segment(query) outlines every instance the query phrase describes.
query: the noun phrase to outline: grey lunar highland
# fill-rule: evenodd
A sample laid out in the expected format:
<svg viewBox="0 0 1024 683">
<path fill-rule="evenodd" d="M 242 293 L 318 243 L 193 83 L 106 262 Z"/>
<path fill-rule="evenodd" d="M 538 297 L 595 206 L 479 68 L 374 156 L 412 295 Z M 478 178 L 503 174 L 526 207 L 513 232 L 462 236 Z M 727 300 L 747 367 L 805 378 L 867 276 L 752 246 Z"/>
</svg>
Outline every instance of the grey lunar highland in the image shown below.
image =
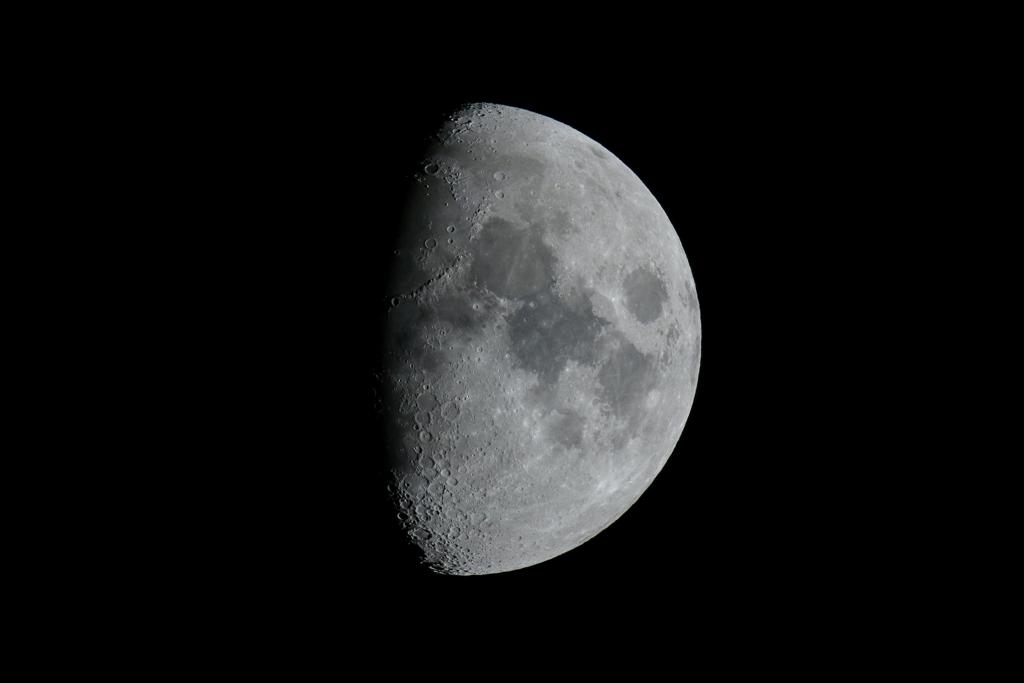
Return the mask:
<svg viewBox="0 0 1024 683">
<path fill-rule="evenodd" d="M 408 197 L 389 283 L 390 304 L 385 325 L 383 403 L 393 502 L 404 529 L 434 571 L 456 575 L 492 574 L 532 566 L 573 549 L 608 527 L 640 497 L 663 467 L 680 438 L 694 398 L 700 360 L 700 315 L 692 274 L 677 233 L 654 196 L 628 167 L 594 140 L 551 118 L 513 107 L 479 103 L 462 107 L 446 119 L 426 150 Z"/>
</svg>

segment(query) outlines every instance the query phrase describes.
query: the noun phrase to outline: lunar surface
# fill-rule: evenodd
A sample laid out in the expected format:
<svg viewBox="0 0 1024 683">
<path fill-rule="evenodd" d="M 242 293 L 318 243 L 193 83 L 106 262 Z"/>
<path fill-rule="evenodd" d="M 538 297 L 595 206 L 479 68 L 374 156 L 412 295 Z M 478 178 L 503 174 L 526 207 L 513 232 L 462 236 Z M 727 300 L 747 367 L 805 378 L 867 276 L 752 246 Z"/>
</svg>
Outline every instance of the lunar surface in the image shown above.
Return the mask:
<svg viewBox="0 0 1024 683">
<path fill-rule="evenodd" d="M 411 189 L 392 264 L 381 381 L 392 496 L 399 522 L 434 572 L 469 576 L 510 571 L 540 563 L 577 547 L 613 523 L 640 497 L 664 466 L 680 437 L 694 397 L 700 360 L 700 315 L 692 274 L 678 236 L 659 203 L 630 169 L 594 140 L 551 118 L 513 107 L 480 103 L 461 108 L 445 120 L 426 150 Z"/>
</svg>

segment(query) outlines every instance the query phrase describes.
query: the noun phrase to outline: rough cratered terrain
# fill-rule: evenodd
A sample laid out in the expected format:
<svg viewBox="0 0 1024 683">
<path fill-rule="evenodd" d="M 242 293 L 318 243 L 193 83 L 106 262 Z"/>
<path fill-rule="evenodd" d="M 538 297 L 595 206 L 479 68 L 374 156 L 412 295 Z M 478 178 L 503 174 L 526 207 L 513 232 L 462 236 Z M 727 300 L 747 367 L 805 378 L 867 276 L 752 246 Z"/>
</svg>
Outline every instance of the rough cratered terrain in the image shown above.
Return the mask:
<svg viewBox="0 0 1024 683">
<path fill-rule="evenodd" d="M 700 357 L 700 318 L 692 275 L 678 236 L 655 198 L 625 165 L 597 143 L 568 126 L 538 114 L 506 106 L 475 103 L 449 116 L 425 153 L 410 194 L 393 264 L 384 356 L 383 394 L 393 498 L 406 531 L 435 571 L 452 574 L 487 574 L 524 568 L 571 550 L 606 528 L 636 501 L 662 468 L 679 439 L 694 396 Z"/>
</svg>

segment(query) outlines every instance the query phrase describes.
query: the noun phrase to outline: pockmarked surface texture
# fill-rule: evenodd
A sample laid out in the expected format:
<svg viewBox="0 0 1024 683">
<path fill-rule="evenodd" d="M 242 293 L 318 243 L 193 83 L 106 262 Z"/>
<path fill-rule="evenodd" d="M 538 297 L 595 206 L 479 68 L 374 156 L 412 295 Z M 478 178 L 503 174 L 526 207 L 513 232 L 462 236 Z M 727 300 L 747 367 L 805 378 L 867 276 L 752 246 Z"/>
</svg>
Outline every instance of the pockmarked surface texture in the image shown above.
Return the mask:
<svg viewBox="0 0 1024 683">
<path fill-rule="evenodd" d="M 409 195 L 393 265 L 385 334 L 383 390 L 392 496 L 400 522 L 434 571 L 457 575 L 489 574 L 525 568 L 572 550 L 610 525 L 636 501 L 662 469 L 679 440 L 694 397 L 700 359 L 700 318 L 693 277 L 679 238 L 658 202 L 633 172 L 596 141 L 548 117 L 512 107 L 482 103 L 465 106 L 446 119 L 426 151 Z"/>
</svg>

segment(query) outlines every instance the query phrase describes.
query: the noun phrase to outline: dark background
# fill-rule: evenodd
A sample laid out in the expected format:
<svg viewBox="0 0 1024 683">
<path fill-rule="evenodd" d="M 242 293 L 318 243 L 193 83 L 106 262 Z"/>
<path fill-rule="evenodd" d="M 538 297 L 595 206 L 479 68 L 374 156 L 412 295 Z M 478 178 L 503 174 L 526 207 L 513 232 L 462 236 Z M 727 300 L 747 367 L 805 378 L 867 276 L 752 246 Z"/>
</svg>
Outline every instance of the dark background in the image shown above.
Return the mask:
<svg viewBox="0 0 1024 683">
<path fill-rule="evenodd" d="M 42 419 L 30 458 L 57 487 L 48 497 L 33 495 L 13 524 L 36 538 L 25 558 L 47 582 L 27 595 L 40 619 L 134 649 L 101 627 L 113 620 L 138 643 L 160 643 L 156 665 L 238 645 L 232 665 L 282 653 L 294 665 L 285 641 L 313 653 L 339 653 L 338 669 L 365 653 L 379 672 L 399 659 L 451 677 L 525 670 L 552 652 L 581 661 L 666 659 L 681 669 L 709 650 L 715 663 L 765 663 L 748 648 L 758 642 L 794 662 L 827 643 L 850 643 L 838 666 L 903 647 L 918 624 L 946 611 L 950 586 L 969 593 L 989 579 L 969 580 L 951 570 L 983 556 L 947 542 L 952 533 L 979 538 L 973 496 L 992 498 L 990 481 L 960 482 L 995 414 L 975 423 L 957 414 L 978 392 L 957 392 L 952 381 L 981 374 L 965 340 L 988 341 L 974 295 L 965 295 L 963 262 L 986 268 L 1003 242 L 971 231 L 1000 221 L 983 216 L 1008 190 L 1006 178 L 983 175 L 986 152 L 1004 155 L 1005 42 L 957 17 L 844 12 L 834 17 L 727 9 L 721 23 L 626 8 L 608 30 L 552 24 L 543 10 L 514 9 L 527 28 L 510 37 L 473 7 L 428 5 L 421 22 L 400 8 L 382 7 L 383 18 L 344 8 L 340 19 L 287 21 L 278 13 L 185 14 L 117 28 L 118 41 L 87 31 L 53 56 L 53 77 L 38 78 L 19 108 L 38 116 L 38 129 L 13 129 L 33 160 L 16 172 L 37 189 L 39 213 L 25 226 L 56 259 L 25 282 L 53 288 L 56 306 L 36 305 L 22 286 L 13 297 L 38 311 L 42 358 L 11 361 L 33 378 L 34 390 L 69 408 L 53 415 L 16 395 Z M 697 395 L 678 448 L 646 493 L 611 528 L 562 557 L 517 572 L 483 577 L 440 577 L 423 572 L 401 538 L 383 499 L 371 377 L 378 344 L 381 285 L 404 184 L 426 137 L 450 108 L 474 100 L 523 107 L 570 125 L 611 150 L 645 182 L 678 230 L 695 278 L 704 328 Z M 979 433 L 970 447 L 943 444 L 955 418 Z M 32 528 L 36 513 L 56 518 L 53 535 Z M 485 667 L 461 658 L 480 640 Z M 39 601 L 72 597 L 58 614 Z M 982 255 L 937 253 L 976 244 Z M 48 449 L 46 439 L 66 435 L 69 445 Z"/>
<path fill-rule="evenodd" d="M 39 115 L 39 129 L 12 129 L 33 160 L 15 171 L 39 193 L 27 228 L 57 259 L 25 282 L 53 288 L 56 307 L 37 306 L 21 286 L 13 297 L 38 311 L 42 358 L 11 361 L 77 419 L 43 410 L 32 459 L 60 489 L 34 499 L 12 523 L 34 537 L 46 583 L 28 594 L 38 618 L 119 644 L 160 643 L 157 667 L 197 652 L 227 652 L 232 666 L 282 655 L 290 667 L 327 652 L 339 670 L 368 659 L 375 673 L 403 661 L 448 677 L 537 673 L 552 653 L 572 662 L 650 661 L 682 671 L 704 655 L 715 665 L 797 663 L 838 644 L 830 665 L 843 667 L 903 649 L 922 624 L 956 633 L 979 620 L 950 618 L 950 589 L 979 605 L 974 589 L 992 582 L 957 572 L 966 563 L 988 572 L 976 498 L 989 497 L 994 474 L 964 483 L 965 466 L 986 453 L 980 436 L 1001 414 L 974 422 L 958 414 L 979 393 L 958 391 L 953 382 L 983 374 L 967 342 L 990 340 L 977 305 L 1011 269 L 984 275 L 981 295 L 966 294 L 965 262 L 987 270 L 1003 242 L 983 231 L 1009 184 L 983 156 L 1006 157 L 1005 44 L 985 24 L 920 12 L 810 13 L 724 8 L 721 22 L 614 7 L 608 29 L 585 25 L 593 10 L 573 11 L 571 26 L 552 22 L 546 8 L 498 7 L 495 21 L 477 7 L 422 5 L 422 21 L 403 8 L 381 6 L 383 17 L 346 7 L 330 20 L 236 11 L 109 23 L 121 41 L 81 30 L 81 43 L 53 53 L 53 77 L 37 78 L 21 109 Z M 609 149 L 645 182 L 678 230 L 695 278 L 702 316 L 702 360 L 695 401 L 677 450 L 640 500 L 606 531 L 563 556 L 520 571 L 484 577 L 438 577 L 421 570 L 385 505 L 371 378 L 379 343 L 380 290 L 405 183 L 427 136 L 451 108 L 474 100 L 523 107 L 570 125 Z M 978 434 L 971 446 L 944 443 L 955 421 Z M 31 528 L 35 513 L 56 517 L 55 537 Z M 49 595 L 73 597 L 58 614 L 39 602 Z M 103 620 L 119 622 L 131 643 L 102 629 Z M 46 448 L 54 435 L 69 438 L 68 447 Z M 949 539 L 971 537 L 978 553 Z"/>
<path fill-rule="evenodd" d="M 870 360 L 879 341 L 869 283 L 882 243 L 872 227 L 882 180 L 863 171 L 874 147 L 872 112 L 813 72 L 760 72 L 755 63 L 726 77 L 698 70 L 657 85 L 623 79 L 601 88 L 571 80 L 438 86 L 434 76 L 414 69 L 333 77 L 293 71 L 253 83 L 210 86 L 208 116 L 192 112 L 167 143 L 174 155 L 199 154 L 185 211 L 196 241 L 177 278 L 186 294 L 188 330 L 169 371 L 179 384 L 193 386 L 180 434 L 181 460 L 203 474 L 184 487 L 191 502 L 172 527 L 187 550 L 177 558 L 183 587 L 193 586 L 251 617 L 346 614 L 373 629 L 399 610 L 444 614 L 471 605 L 512 610 L 565 603 L 595 615 L 606 609 L 697 614 L 714 625 L 737 611 L 764 620 L 797 604 L 810 615 L 867 597 L 883 566 L 861 550 L 878 528 L 877 511 L 888 491 L 867 425 L 883 420 L 864 400 L 880 382 Z M 694 274 L 701 310 L 703 348 L 696 397 L 679 445 L 648 491 L 614 525 L 573 551 L 531 568 L 485 577 L 443 577 L 427 573 L 401 538 L 382 496 L 380 439 L 375 427 L 372 381 L 382 307 L 380 293 L 402 191 L 429 134 L 451 108 L 476 100 L 520 107 L 557 119 L 599 142 L 633 170 L 657 198 L 676 228 Z"/>
<path fill-rule="evenodd" d="M 445 113 L 465 102 L 486 101 L 529 109 L 568 124 L 602 144 L 631 168 L 659 200 L 679 234 L 695 277 L 703 325 L 702 363 L 695 401 L 678 447 L 647 493 L 616 523 L 583 546 L 541 565 L 490 577 L 434 577 L 413 566 L 413 554 L 392 546 L 390 511 L 337 513 L 337 532 L 327 523 L 324 540 L 336 535 L 337 559 L 347 556 L 354 586 L 375 586 L 411 597 L 420 593 L 514 600 L 599 592 L 602 600 L 665 602 L 677 608 L 780 600 L 781 591 L 826 583 L 849 569 L 849 543 L 837 543 L 854 513 L 836 502 L 848 494 L 851 430 L 845 400 L 836 402 L 837 383 L 852 383 L 851 394 L 871 377 L 852 373 L 845 354 L 834 342 L 834 308 L 844 297 L 835 285 L 837 273 L 851 263 L 846 250 L 868 247 L 848 240 L 857 212 L 836 172 L 856 141 L 822 110 L 828 106 L 808 94 L 806 84 L 761 86 L 736 83 L 727 88 L 683 82 L 673 96 L 638 84 L 600 92 L 567 84 L 563 90 L 523 87 L 424 88 L 417 75 L 388 84 L 388 97 L 366 108 L 365 121 L 343 140 L 360 154 L 344 153 L 338 163 L 361 168 L 356 185 L 338 193 L 341 205 L 370 203 L 358 228 L 336 220 L 337 231 L 370 238 L 365 254 L 346 267 L 343 254 L 330 256 L 350 285 L 340 282 L 334 291 L 355 289 L 342 306 L 329 302 L 327 308 L 350 337 L 357 328 L 344 312 L 363 291 L 372 266 L 382 267 L 373 253 L 388 254 L 387 235 L 396 207 L 391 195 L 378 194 L 378 179 L 396 180 L 416 167 L 423 140 Z M 372 437 L 359 439 L 357 426 L 338 457 L 342 460 L 374 453 Z M 367 534 L 355 547 L 343 536 L 353 514 Z M 345 373 L 365 368 L 346 368 L 344 345 L 339 344 L 337 360 Z M 340 389 L 335 396 L 343 404 L 358 397 Z M 343 490 L 347 483 L 322 483 Z"/>
</svg>

